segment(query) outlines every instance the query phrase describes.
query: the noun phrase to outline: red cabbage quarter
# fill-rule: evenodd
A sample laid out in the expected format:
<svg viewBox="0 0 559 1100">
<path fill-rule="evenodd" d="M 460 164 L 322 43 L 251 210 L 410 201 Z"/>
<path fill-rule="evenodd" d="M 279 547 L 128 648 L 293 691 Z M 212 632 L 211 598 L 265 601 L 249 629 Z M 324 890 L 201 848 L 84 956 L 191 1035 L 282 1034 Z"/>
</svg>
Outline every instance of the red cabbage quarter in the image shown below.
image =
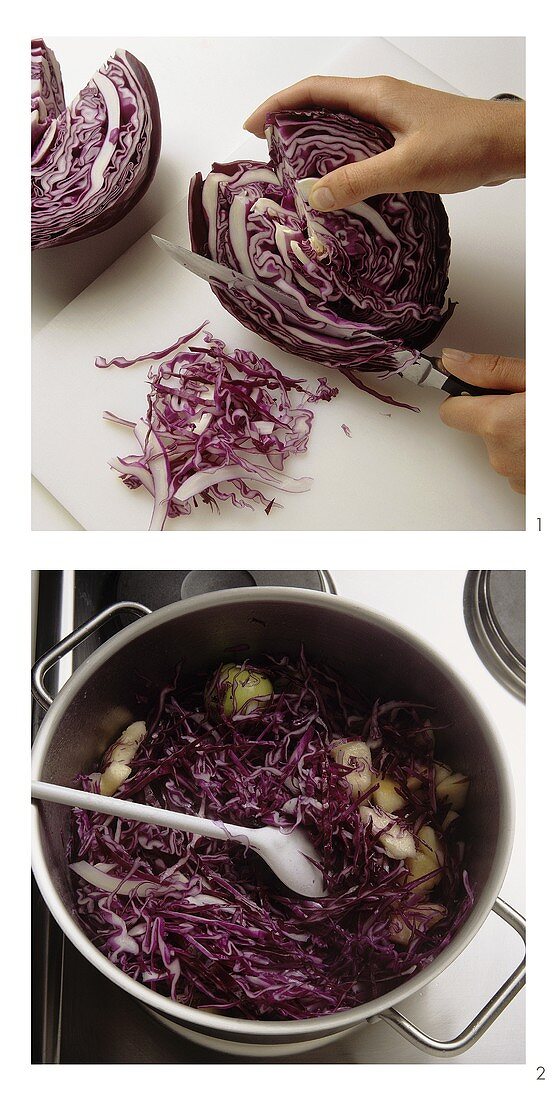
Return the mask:
<svg viewBox="0 0 559 1100">
<path fill-rule="evenodd" d="M 252 827 L 269 825 L 288 830 L 301 824 L 319 852 L 327 893 L 319 901 L 297 896 L 281 885 L 258 856 L 242 846 L 74 809 L 68 853 L 78 921 L 97 948 L 132 979 L 183 1004 L 253 1020 L 303 1019 L 347 1009 L 379 997 L 425 967 L 445 948 L 472 908 L 474 895 L 466 871 L 468 852 L 461 834 L 461 814 L 448 807 L 465 803 L 467 780 L 435 760 L 436 727 L 422 704 L 367 699 L 331 669 L 310 665 L 303 654 L 297 661 L 275 656 L 237 666 L 238 690 L 229 664 L 211 674 L 187 678 L 178 671 L 174 683 L 151 689 L 137 704 L 148 726 L 128 753 L 116 797 Z M 91 775 L 78 777 L 84 789 L 96 791 L 117 750 L 124 752 L 135 726 L 121 734 Z M 260 698 L 252 707 L 246 687 L 249 678 Z M 408 845 L 401 858 L 396 848 L 402 836 Z"/>
<path fill-rule="evenodd" d="M 330 400 L 339 392 L 320 379 L 315 393 L 305 388 L 304 380 L 286 377 L 268 361 L 240 348 L 228 353 L 223 343 L 204 333 L 205 347 L 188 344 L 201 328 L 162 351 L 145 355 L 135 360 L 96 358 L 97 367 L 127 367 L 143 361 L 151 363 L 148 374 L 149 387 L 147 416 L 136 423 L 107 412 L 104 418 L 133 429 L 139 453 L 112 460 L 111 464 L 131 490 L 144 486 L 154 498 L 150 530 L 161 530 L 168 518 L 189 514 L 201 502 L 219 510 L 219 502 L 228 500 L 238 507 L 264 506 L 267 514 L 274 507 L 280 507 L 275 498 L 279 492 L 302 492 L 310 488 L 311 478 L 292 479 L 283 470 L 288 457 L 306 451 L 313 418 L 311 405 L 319 400 Z"/>
<path fill-rule="evenodd" d="M 82 239 L 107 229 L 127 214 L 143 195 L 153 179 L 160 153 L 161 130 L 158 100 L 152 80 L 145 66 L 130 53 L 118 49 L 66 109 L 60 68 L 53 53 L 40 38 L 31 43 L 31 216 L 33 249 L 46 248 Z"/>
<path fill-rule="evenodd" d="M 307 199 L 314 180 L 344 164 L 365 159 L 392 146 L 394 138 L 383 128 L 348 115 L 321 110 L 283 111 L 267 117 L 266 130 L 270 157 L 269 164 L 247 161 L 215 165 L 205 180 L 197 173 L 190 185 L 189 219 L 192 250 L 294 296 L 293 310 L 278 304 L 263 291 L 233 291 L 211 284 L 221 303 L 245 325 L 289 352 L 331 367 L 387 374 L 396 369 L 395 351 L 418 352 L 435 339 L 453 310 L 452 303 L 445 307 L 450 251 L 448 220 L 440 196 L 420 192 L 377 196 L 343 211 L 320 213 L 310 207 Z"/>
</svg>

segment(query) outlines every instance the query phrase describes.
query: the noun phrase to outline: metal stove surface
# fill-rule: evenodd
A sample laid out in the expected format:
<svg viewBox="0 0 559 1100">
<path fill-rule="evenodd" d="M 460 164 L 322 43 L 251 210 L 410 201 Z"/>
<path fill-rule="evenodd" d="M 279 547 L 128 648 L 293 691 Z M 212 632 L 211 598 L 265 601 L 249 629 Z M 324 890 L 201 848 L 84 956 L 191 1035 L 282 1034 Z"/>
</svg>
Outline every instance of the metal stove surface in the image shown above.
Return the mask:
<svg viewBox="0 0 559 1100">
<path fill-rule="evenodd" d="M 256 1063 L 257 1059 L 210 1051 L 174 1033 L 90 965 L 62 935 L 34 886 L 33 893 L 33 1062 L 71 1064 L 213 1064 L 233 1062 Z M 311 578 L 308 587 L 321 587 L 374 608 L 426 638 L 454 665 L 477 693 L 498 727 L 505 729 L 517 789 L 518 827 L 513 858 L 501 895 L 522 912 L 524 908 L 523 734 L 524 720 L 522 704 L 501 687 L 485 669 L 471 645 L 461 612 L 465 572 L 337 572 L 300 571 L 297 579 Z M 202 584 L 237 588 L 245 573 L 186 571 L 40 573 L 36 655 L 117 597 L 136 600 L 154 608 L 184 597 Z M 458 1033 L 520 960 L 520 949 L 513 934 L 502 930 L 502 924 L 492 914 L 473 942 L 454 964 L 423 992 L 403 1003 L 404 1012 L 432 1034 L 445 1039 Z M 384 1023 L 361 1026 L 330 1045 L 289 1057 L 266 1059 L 275 1063 L 438 1063 L 438 1059 L 419 1052 Z M 476 1063 L 524 1062 L 524 995 L 520 994 L 477 1045 L 454 1061 Z M 123 623 L 109 626 L 102 637 L 85 642 L 74 655 L 75 666 Z M 49 687 L 54 693 L 72 670 L 66 667 L 58 684 L 53 669 Z M 294 584 L 294 574 L 287 571 L 272 583 Z M 33 710 L 34 733 L 42 716 L 38 707 Z M 250 572 L 253 583 L 270 573 Z"/>
<path fill-rule="evenodd" d="M 491 674 L 509 690 L 521 698 L 525 699 L 526 668 L 526 580 L 524 571 L 477 570 L 468 572 L 464 588 L 464 616 L 470 639 L 478 655 Z"/>
</svg>

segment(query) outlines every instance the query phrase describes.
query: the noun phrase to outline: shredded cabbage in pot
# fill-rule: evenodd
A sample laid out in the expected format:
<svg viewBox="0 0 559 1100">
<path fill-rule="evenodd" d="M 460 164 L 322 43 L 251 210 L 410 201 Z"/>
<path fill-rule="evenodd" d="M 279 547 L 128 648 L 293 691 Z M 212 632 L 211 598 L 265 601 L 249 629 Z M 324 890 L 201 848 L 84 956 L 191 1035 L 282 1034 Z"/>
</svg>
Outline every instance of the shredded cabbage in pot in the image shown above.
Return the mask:
<svg viewBox="0 0 559 1100">
<path fill-rule="evenodd" d="M 207 682 L 202 676 L 182 683 L 180 674 L 162 690 L 119 794 L 149 804 L 251 826 L 270 825 L 288 829 L 302 823 L 321 855 L 328 896 L 318 901 L 295 896 L 279 884 L 257 856 L 243 847 L 74 809 L 69 851 L 78 920 L 97 948 L 130 977 L 183 1004 L 249 1019 L 303 1019 L 355 1006 L 378 997 L 427 965 L 447 945 L 471 909 L 474 896 L 468 878 L 459 814 L 449 809 L 449 797 L 437 791 L 452 770 L 434 760 L 436 728 L 429 706 L 399 701 L 370 702 L 328 668 L 309 665 L 303 652 L 299 660 L 272 658 L 239 666 L 240 693 L 235 706 L 235 679 L 228 664 Z M 395 825 L 413 839 L 417 857 L 428 861 L 421 877 L 411 861 L 388 854 Z M 356 779 L 371 759 L 372 783 L 355 798 Z M 98 790 L 104 760 L 98 773 L 80 777 L 84 789 Z M 257 706 L 249 705 L 247 682 L 262 696 Z M 388 793 L 397 812 L 378 808 Z M 437 870 L 433 871 L 433 852 L 439 852 Z"/>
</svg>

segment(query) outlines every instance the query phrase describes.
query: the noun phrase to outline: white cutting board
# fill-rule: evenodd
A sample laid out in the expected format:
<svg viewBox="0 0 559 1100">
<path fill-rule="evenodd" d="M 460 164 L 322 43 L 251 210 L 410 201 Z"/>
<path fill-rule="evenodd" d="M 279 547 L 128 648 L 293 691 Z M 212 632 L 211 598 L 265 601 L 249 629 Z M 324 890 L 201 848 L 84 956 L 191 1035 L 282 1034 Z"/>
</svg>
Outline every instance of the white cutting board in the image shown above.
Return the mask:
<svg viewBox="0 0 559 1100">
<path fill-rule="evenodd" d="M 132 419 L 145 410 L 145 367 L 100 371 L 93 366 L 95 355 L 129 357 L 164 347 L 208 318 L 211 331 L 232 346 L 255 349 L 292 376 L 315 380 L 324 370 L 275 349 L 245 329 L 222 309 L 209 287 L 159 253 L 147 233 L 36 336 L 33 351 L 33 473 L 86 530 L 144 530 L 149 522 L 151 498 L 142 490 L 130 492 L 106 463 L 113 454 L 127 455 L 133 449 L 128 431 L 101 420 L 104 408 Z M 338 400 L 316 406 L 316 416 L 307 454 L 290 463 L 287 473 L 314 478 L 310 493 L 281 497 L 282 507 L 268 515 L 224 505 L 218 517 L 203 505 L 192 516 L 171 522 L 169 529 L 245 529 L 521 529 L 524 524 L 523 501 L 489 467 L 482 442 L 444 428 L 437 415 L 440 395 L 397 380 L 386 387 L 395 395 L 421 407 L 420 415 L 380 404 L 340 378 Z M 444 334 L 444 343 L 476 350 L 523 354 L 523 184 L 512 183 L 503 188 L 482 190 L 445 199 L 451 222 L 453 245 L 450 294 L 461 302 Z M 330 69 L 353 76 L 379 71 L 444 88 L 445 83 L 381 38 L 359 42 L 334 60 Z M 160 235 L 187 244 L 186 208 L 184 200 L 152 228 Z M 215 160 L 235 157 L 241 150 L 214 149 Z M 306 40 L 309 72 L 314 70 L 311 40 Z M 350 426 L 351 439 L 342 431 L 342 422 Z M 275 86 L 284 83 L 278 70 Z"/>
</svg>

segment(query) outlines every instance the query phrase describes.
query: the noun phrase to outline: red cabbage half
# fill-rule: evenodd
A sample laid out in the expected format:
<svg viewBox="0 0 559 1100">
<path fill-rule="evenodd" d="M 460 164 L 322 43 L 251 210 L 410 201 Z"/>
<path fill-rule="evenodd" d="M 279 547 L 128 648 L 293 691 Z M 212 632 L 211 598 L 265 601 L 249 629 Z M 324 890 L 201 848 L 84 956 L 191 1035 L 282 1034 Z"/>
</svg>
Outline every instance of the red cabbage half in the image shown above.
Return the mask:
<svg viewBox="0 0 559 1100">
<path fill-rule="evenodd" d="M 33 249 L 46 248 L 79 240 L 107 229 L 127 214 L 143 195 L 153 179 L 160 153 L 161 129 L 158 99 L 152 80 L 145 66 L 130 53 L 118 49 L 66 109 L 60 68 L 52 52 L 40 38 L 31 43 L 31 213 Z"/>
<path fill-rule="evenodd" d="M 240 348 L 228 353 L 224 344 L 205 332 L 205 346 L 198 347 L 189 343 L 202 329 L 180 338 L 169 348 L 131 360 L 96 358 L 97 367 L 127 367 L 140 362 L 150 362 L 147 416 L 136 423 L 106 412 L 104 418 L 131 428 L 141 453 L 113 459 L 111 464 L 131 490 L 143 486 L 154 497 L 150 530 L 161 530 L 168 518 L 189 514 L 201 502 L 219 510 L 219 502 L 229 500 L 236 506 L 252 508 L 255 503 L 263 505 L 268 514 L 275 505 L 278 492 L 302 492 L 310 488 L 311 478 L 292 479 L 283 471 L 286 459 L 306 450 L 313 419 L 312 404 L 319 400 L 329 400 L 339 393 L 321 377 L 314 393 L 305 388 L 304 380 L 288 378 L 268 361 Z"/>
<path fill-rule="evenodd" d="M 393 145 L 393 136 L 383 128 L 345 114 L 307 110 L 269 115 L 266 128 L 270 157 L 269 164 L 247 161 L 216 165 L 204 181 L 200 173 L 191 180 L 189 203 L 190 234 L 193 251 L 289 293 L 295 298 L 293 311 L 276 303 L 263 292 L 233 292 L 211 284 L 221 303 L 245 325 L 289 352 L 326 365 L 347 370 L 389 373 L 397 368 L 394 351 L 420 351 L 435 339 L 453 310 L 451 303 L 445 307 L 450 251 L 448 220 L 440 196 L 420 192 L 376 196 L 345 211 L 323 214 L 310 209 L 307 199 L 313 180 L 342 165 L 375 155 Z"/>
<path fill-rule="evenodd" d="M 159 692 L 129 776 L 117 792 L 123 798 L 249 826 L 272 825 L 287 828 L 302 823 L 321 855 L 328 895 L 318 901 L 295 896 L 279 884 L 258 857 L 238 844 L 230 844 L 75 809 L 69 851 L 77 916 L 87 934 L 102 953 L 130 977 L 184 1004 L 251 1019 L 303 1019 L 353 1007 L 380 996 L 429 964 L 451 940 L 473 905 L 458 814 L 446 829 L 447 808 L 435 799 L 434 724 L 424 719 L 430 708 L 396 701 L 371 703 L 328 668 L 310 666 L 302 653 L 300 660 L 268 657 L 257 666 L 270 679 L 275 692 L 265 707 L 228 716 L 208 700 L 206 677 L 178 678 Z M 438 912 L 437 923 L 429 927 L 419 919 L 418 898 L 401 859 L 389 858 L 377 834 L 364 825 L 345 778 L 349 770 L 332 759 L 332 742 L 342 737 L 367 743 L 376 772 L 393 776 L 406 797 L 398 816 L 415 835 L 427 823 L 444 845 L 444 873 L 429 895 Z M 85 790 L 98 790 L 100 773 L 80 777 Z M 138 701 L 139 713 L 149 713 L 148 697 Z"/>
</svg>

